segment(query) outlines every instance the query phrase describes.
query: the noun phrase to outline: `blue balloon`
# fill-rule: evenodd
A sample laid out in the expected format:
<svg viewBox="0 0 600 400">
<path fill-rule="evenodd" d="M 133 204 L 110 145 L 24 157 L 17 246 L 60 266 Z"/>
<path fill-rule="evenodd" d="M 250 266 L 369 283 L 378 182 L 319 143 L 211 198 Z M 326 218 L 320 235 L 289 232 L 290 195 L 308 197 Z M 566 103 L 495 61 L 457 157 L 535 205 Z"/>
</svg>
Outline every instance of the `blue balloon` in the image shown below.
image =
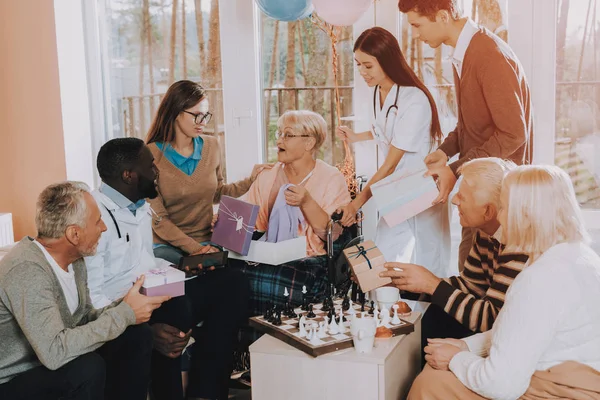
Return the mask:
<svg viewBox="0 0 600 400">
<path fill-rule="evenodd" d="M 264 12 L 268 17 L 282 21 L 294 21 L 306 18 L 311 15 L 314 10 L 312 3 L 312 0 L 256 0 L 256 3 L 263 13 Z"/>
</svg>

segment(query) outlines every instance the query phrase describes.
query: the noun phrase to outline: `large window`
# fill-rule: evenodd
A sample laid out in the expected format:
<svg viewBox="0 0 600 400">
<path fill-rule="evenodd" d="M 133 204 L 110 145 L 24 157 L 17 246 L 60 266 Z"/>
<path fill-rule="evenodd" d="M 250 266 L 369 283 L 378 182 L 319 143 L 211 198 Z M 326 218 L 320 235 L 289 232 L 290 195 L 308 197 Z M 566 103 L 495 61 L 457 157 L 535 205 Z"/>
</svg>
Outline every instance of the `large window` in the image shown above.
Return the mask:
<svg viewBox="0 0 600 400">
<path fill-rule="evenodd" d="M 175 80 L 188 79 L 198 82 L 206 88 L 213 118 L 204 133 L 218 136 L 224 160 L 225 154 L 221 59 L 220 54 L 219 0 L 98 0 L 100 24 L 104 24 L 105 37 L 99 38 L 106 43 L 104 59 L 109 72 L 104 74 L 110 80 L 107 96 L 110 106 L 108 110 L 110 123 L 106 133 L 107 138 L 125 136 L 144 138 L 164 93 Z"/>
<path fill-rule="evenodd" d="M 600 130 L 600 115 L 598 108 L 600 97 L 600 58 L 597 54 L 600 50 L 600 21 L 598 8 L 595 0 L 559 0 L 558 5 L 558 18 L 556 24 L 556 124 L 555 163 L 568 172 L 573 182 L 578 200 L 584 209 L 600 209 Z"/>
<path fill-rule="evenodd" d="M 335 138 L 334 129 L 338 124 L 335 97 L 335 86 L 332 65 L 332 48 L 329 36 L 312 23 L 310 18 L 294 22 L 280 22 L 261 14 L 261 33 L 262 49 L 261 60 L 263 72 L 262 80 L 264 91 L 264 127 L 267 161 L 272 162 L 277 160 L 277 152 L 275 135 L 277 118 L 287 110 L 306 109 L 317 112 L 325 118 L 329 128 L 328 137 L 321 149 L 320 158 L 331 164 L 337 164 L 344 159 L 343 144 Z M 354 64 L 352 50 L 353 42 L 352 27 L 341 28 L 338 37 L 338 79 L 340 99 L 340 118 L 348 117 L 352 112 L 352 104 Z M 343 123 L 352 125 L 349 121 Z"/>
</svg>

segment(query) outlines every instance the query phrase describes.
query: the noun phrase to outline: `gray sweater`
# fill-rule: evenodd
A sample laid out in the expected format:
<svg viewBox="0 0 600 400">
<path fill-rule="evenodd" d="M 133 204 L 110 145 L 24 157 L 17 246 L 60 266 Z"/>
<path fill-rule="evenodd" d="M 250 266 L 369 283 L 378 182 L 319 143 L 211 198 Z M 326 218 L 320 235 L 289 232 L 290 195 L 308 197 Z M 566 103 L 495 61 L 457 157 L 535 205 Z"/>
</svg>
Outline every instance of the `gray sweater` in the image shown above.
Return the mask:
<svg viewBox="0 0 600 400">
<path fill-rule="evenodd" d="M 52 370 L 57 369 L 81 355 L 88 353 L 100 347 L 106 342 L 116 338 L 129 326 L 135 324 L 135 316 L 133 310 L 125 302 L 116 302 L 101 310 L 94 309 L 88 295 L 86 266 L 82 259 L 73 263 L 74 272 L 79 296 L 79 306 L 73 314 L 70 312 L 60 284 L 45 256 L 31 238 L 25 237 L 0 261 L 0 384 L 8 381 L 20 374 L 41 364 Z"/>
</svg>

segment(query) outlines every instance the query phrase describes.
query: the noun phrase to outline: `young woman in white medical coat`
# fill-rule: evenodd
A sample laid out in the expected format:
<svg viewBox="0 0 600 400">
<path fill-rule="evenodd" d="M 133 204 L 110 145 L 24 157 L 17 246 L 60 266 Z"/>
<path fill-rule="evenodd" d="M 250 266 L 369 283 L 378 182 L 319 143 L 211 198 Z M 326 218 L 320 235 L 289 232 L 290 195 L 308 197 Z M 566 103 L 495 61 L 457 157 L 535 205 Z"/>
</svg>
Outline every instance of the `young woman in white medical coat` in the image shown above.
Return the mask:
<svg viewBox="0 0 600 400">
<path fill-rule="evenodd" d="M 375 140 L 378 146 L 380 165 L 363 190 L 352 202 L 343 209 L 343 224 L 347 226 L 355 222 L 356 211 L 372 196 L 370 186 L 395 172 L 402 175 L 426 170 L 424 159 L 430 151 L 436 149 L 442 137 L 438 114 L 432 95 L 408 65 L 394 36 L 384 28 L 374 27 L 363 32 L 355 42 L 354 53 L 357 66 L 367 85 L 374 88 L 371 131 L 355 133 L 347 127 L 339 127 L 336 132 L 338 137 L 351 143 L 367 140 Z M 381 217 L 378 222 L 375 243 L 388 261 L 409 262 L 424 266 L 441 278 L 450 276 L 450 240 L 448 204 L 439 204 L 400 224 L 390 227 Z"/>
</svg>

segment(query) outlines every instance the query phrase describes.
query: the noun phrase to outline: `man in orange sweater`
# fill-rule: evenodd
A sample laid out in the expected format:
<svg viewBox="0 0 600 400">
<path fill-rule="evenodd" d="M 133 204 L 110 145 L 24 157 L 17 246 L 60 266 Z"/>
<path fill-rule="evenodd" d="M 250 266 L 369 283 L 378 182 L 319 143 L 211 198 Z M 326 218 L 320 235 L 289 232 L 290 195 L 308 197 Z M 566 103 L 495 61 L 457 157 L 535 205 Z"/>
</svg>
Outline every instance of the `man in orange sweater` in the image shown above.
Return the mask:
<svg viewBox="0 0 600 400">
<path fill-rule="evenodd" d="M 475 158 L 494 157 L 511 160 L 519 165 L 530 162 L 533 125 L 531 95 L 521 64 L 512 50 L 503 40 L 486 29 L 477 25 L 469 17 L 462 17 L 456 0 L 399 0 L 398 6 L 400 11 L 407 14 L 408 21 L 411 25 L 413 36 L 436 48 L 443 43 L 454 48 L 452 59 L 457 101 L 458 120 L 456 128 L 450 132 L 439 148 L 424 159 L 430 175 L 436 177 L 441 192 L 435 202 L 446 202 L 458 179 L 457 169 L 465 162 Z M 461 270 L 472 244 L 473 232 L 468 228 L 463 228 L 461 245 L 459 251 L 459 269 Z M 458 154 L 458 159 L 448 164 L 449 159 Z"/>
</svg>

